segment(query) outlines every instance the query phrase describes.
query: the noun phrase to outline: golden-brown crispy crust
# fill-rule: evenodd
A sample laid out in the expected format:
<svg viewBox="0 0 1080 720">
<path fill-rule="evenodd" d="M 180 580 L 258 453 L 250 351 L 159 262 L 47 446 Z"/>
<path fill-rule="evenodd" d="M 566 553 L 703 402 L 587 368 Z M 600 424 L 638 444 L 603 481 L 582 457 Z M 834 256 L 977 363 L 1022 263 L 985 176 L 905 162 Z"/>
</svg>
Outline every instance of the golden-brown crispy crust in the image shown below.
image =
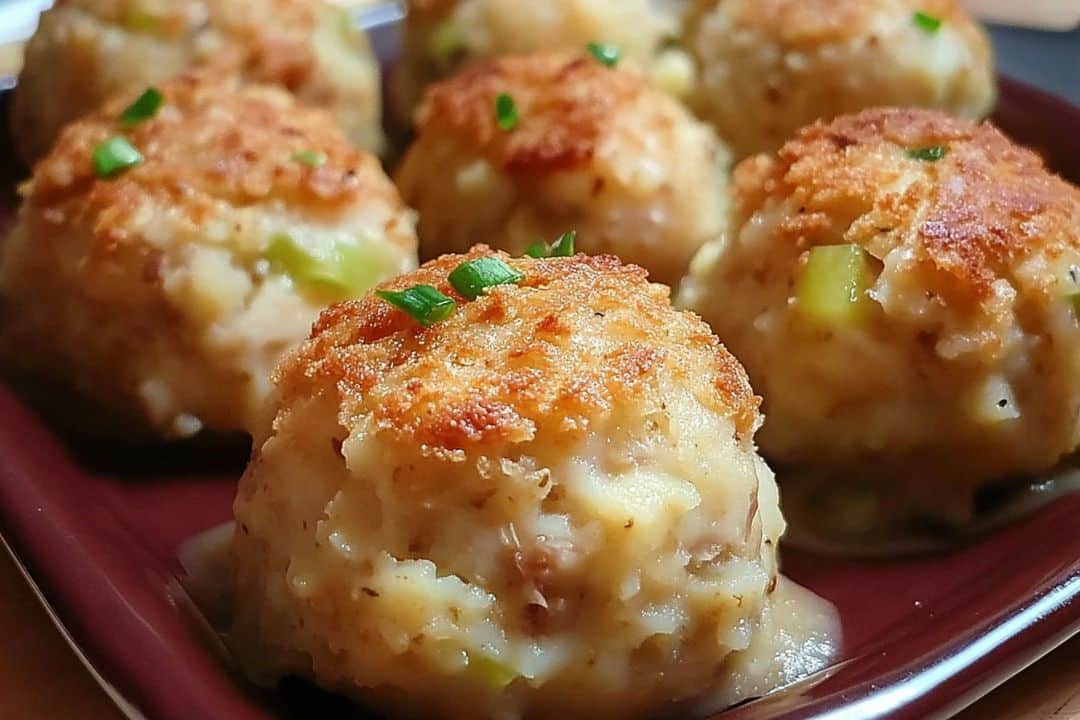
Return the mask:
<svg viewBox="0 0 1080 720">
<path fill-rule="evenodd" d="M 308 82 L 317 70 L 318 59 L 312 37 L 317 21 L 316 11 L 317 5 L 309 0 L 262 0 L 266 7 L 242 9 L 226 4 L 217 13 L 230 15 L 224 24 L 246 54 L 245 61 L 250 75 L 258 81 L 278 83 L 294 91 Z"/>
<path fill-rule="evenodd" d="M 483 155 L 492 164 L 509 172 L 542 173 L 567 169 L 588 162 L 617 119 L 618 108 L 648 90 L 648 81 L 636 70 L 625 68 L 607 68 L 584 52 L 551 51 L 480 62 L 449 79 L 429 87 L 418 116 L 418 133 L 450 133 L 468 148 Z M 499 129 L 495 109 L 496 98 L 504 93 L 512 96 L 520 118 L 519 124 L 510 132 Z"/>
<path fill-rule="evenodd" d="M 128 241 L 148 200 L 178 210 L 195 227 L 223 203 L 240 206 L 279 200 L 299 210 L 329 216 L 347 209 L 359 196 L 380 197 L 392 206 L 401 204 L 392 186 L 383 175 L 376 159 L 350 145 L 329 114 L 300 106 L 284 91 L 264 86 L 241 86 L 232 78 L 212 78 L 210 72 L 183 75 L 161 86 L 165 101 L 156 116 L 127 131 L 121 128 L 118 118 L 133 97 L 114 98 L 100 112 L 66 127 L 52 151 L 37 164 L 32 180 L 22 188 L 27 210 L 51 223 L 82 222 L 92 229 L 102 244 Z M 142 154 L 145 162 L 112 179 L 97 178 L 91 160 L 95 147 L 113 135 L 124 135 Z M 296 160 L 294 153 L 311 150 L 325 155 L 325 162 L 315 168 Z"/>
<path fill-rule="evenodd" d="M 918 232 L 919 261 L 952 278 L 954 289 L 975 299 L 988 297 L 993 281 L 1009 275 L 1009 268 L 1036 251 L 1053 257 L 1068 248 L 1080 249 L 1080 190 L 1048 172 L 1038 155 L 1015 144 L 989 123 L 977 124 L 936 111 L 909 109 L 875 109 L 807 127 L 773 157 L 761 156 L 744 161 L 735 171 L 736 214 L 741 222 L 771 199 L 787 199 L 799 208 L 781 227 L 789 241 L 809 246 L 835 238 L 837 218 L 847 218 L 846 241 L 866 245 L 894 236 L 897 243 L 906 231 Z M 944 146 L 947 154 L 935 163 L 911 157 L 908 151 Z M 900 180 L 904 191 L 889 189 Z"/>
<path fill-rule="evenodd" d="M 758 425 L 758 404 L 740 364 L 727 352 L 698 317 L 672 310 L 664 287 L 649 284 L 642 268 L 622 264 L 614 256 L 584 256 L 539 260 L 515 258 L 479 245 L 465 255 L 446 255 L 383 285 L 387 289 L 402 289 L 421 283 L 433 285 L 459 302 L 458 310 L 447 320 L 426 328 L 376 296 L 332 306 L 321 315 L 308 342 L 278 367 L 277 378 L 285 407 L 295 400 L 334 388 L 343 403 L 343 422 L 362 416 L 372 416 L 378 430 L 419 443 L 426 451 L 444 454 L 471 448 L 526 443 L 543 431 L 549 439 L 564 433 L 581 433 L 590 423 L 626 403 L 664 402 L 657 392 L 662 379 L 691 385 L 705 406 L 733 418 L 739 438 L 747 438 Z M 525 275 L 520 284 L 500 286 L 469 303 L 456 294 L 446 276 L 464 260 L 496 255 Z"/>
</svg>

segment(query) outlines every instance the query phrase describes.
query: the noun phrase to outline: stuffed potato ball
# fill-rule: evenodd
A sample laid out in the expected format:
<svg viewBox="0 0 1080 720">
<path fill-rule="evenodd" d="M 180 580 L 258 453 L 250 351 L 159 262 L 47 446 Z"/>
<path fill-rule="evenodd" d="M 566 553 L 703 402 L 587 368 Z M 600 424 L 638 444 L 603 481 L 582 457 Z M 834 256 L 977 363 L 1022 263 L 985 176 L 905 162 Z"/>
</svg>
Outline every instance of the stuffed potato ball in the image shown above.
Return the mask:
<svg viewBox="0 0 1080 720">
<path fill-rule="evenodd" d="M 645 77 L 633 67 L 609 67 L 584 51 L 554 51 L 481 62 L 430 88 L 418 117 L 417 136 L 395 178 L 406 201 L 420 212 L 419 232 L 423 257 L 463 251 L 480 240 L 517 255 L 541 239 L 551 240 L 568 227 L 577 229 L 579 249 L 589 253 L 610 253 L 647 268 L 653 280 L 673 285 L 681 278 L 697 248 L 723 231 L 726 207 L 728 152 L 707 126 L 693 119 L 676 101 L 651 87 Z"/>
<path fill-rule="evenodd" d="M 776 580 L 775 544 L 783 529 L 772 475 L 753 449 L 758 404 L 741 368 L 697 317 L 671 309 L 666 288 L 648 283 L 644 271 L 606 255 L 517 260 L 479 246 L 466 255 L 446 255 L 382 286 L 381 293 L 325 310 L 309 341 L 278 366 L 276 419 L 259 437 L 235 503 L 236 618 L 230 642 L 248 673 L 265 682 L 293 672 L 405 716 L 474 718 L 630 716 L 657 711 L 715 685 L 759 633 L 759 621 Z M 456 301 L 436 315 L 412 308 L 426 326 L 387 300 L 423 288 L 428 297 Z M 495 265 L 501 279 L 476 293 L 464 269 Z"/>
<path fill-rule="evenodd" d="M 767 420 L 759 437 L 763 454 L 773 462 L 900 489 L 921 510 L 939 514 L 954 495 L 960 515 L 971 489 L 988 481 L 1046 470 L 1077 448 L 1080 427 L 1080 190 L 1048 172 L 1035 154 L 1012 143 L 993 126 L 955 119 L 934 111 L 884 108 L 809 126 L 775 155 L 747 159 L 736 168 L 734 227 L 730 240 L 702 250 L 683 289 L 682 302 L 702 315 L 743 362 L 764 401 Z"/>
<path fill-rule="evenodd" d="M 700 116 L 709 121 L 740 158 L 757 152 L 774 151 L 805 124 L 877 106 L 908 106 L 938 108 L 961 117 L 982 118 L 991 109 L 995 96 L 992 54 L 989 38 L 956 0 L 693 0 L 684 31 L 685 48 L 695 57 L 698 75 L 692 101 Z"/>
<path fill-rule="evenodd" d="M 654 0 L 550 0 L 546 2 L 520 2 L 516 0 L 411 0 L 408 5 L 402 56 L 392 81 L 395 114 L 402 125 L 407 127 L 427 85 L 453 74 L 476 60 L 543 50 L 584 48 L 590 42 L 612 45 L 623 55 L 645 66 L 660 54 L 664 40 L 677 32 L 677 22 L 675 9 Z"/>
<path fill-rule="evenodd" d="M 251 81 L 284 85 L 304 102 L 330 110 L 353 141 L 374 152 L 381 150 L 379 67 L 363 33 L 351 28 L 344 12 L 319 0 L 61 0 L 42 16 L 38 30 L 27 45 L 25 62 L 15 96 L 12 124 L 16 144 L 25 161 L 33 162 L 46 153 L 65 124 L 91 112 L 115 94 L 134 93 L 202 64 L 214 64 L 219 72 L 242 70 Z"/>
<path fill-rule="evenodd" d="M 284 350 L 304 339 L 319 310 L 332 300 L 360 295 L 377 281 L 416 266 L 413 220 L 375 158 L 354 148 L 325 112 L 301 108 L 287 92 L 272 86 L 241 86 L 234 81 L 182 76 L 155 90 L 110 101 L 101 111 L 68 126 L 22 190 L 24 204 L 0 259 L 0 350 L 10 373 L 69 388 L 66 414 L 83 429 L 129 438 L 190 436 L 205 428 L 216 431 L 245 430 L 263 400 L 271 367 Z"/>
</svg>

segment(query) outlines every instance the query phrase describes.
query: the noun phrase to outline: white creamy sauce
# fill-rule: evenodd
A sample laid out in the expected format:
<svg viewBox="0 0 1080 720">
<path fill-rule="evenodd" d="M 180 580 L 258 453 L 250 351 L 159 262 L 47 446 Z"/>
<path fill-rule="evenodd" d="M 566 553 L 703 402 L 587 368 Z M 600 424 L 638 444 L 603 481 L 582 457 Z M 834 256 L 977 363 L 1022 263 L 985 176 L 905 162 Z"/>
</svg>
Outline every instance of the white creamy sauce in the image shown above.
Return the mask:
<svg viewBox="0 0 1080 720">
<path fill-rule="evenodd" d="M 229 521 L 191 537 L 180 546 L 178 558 L 186 574 L 181 580 L 184 589 L 214 631 L 223 632 L 228 626 L 231 612 L 233 576 L 230 547 L 236 523 Z"/>
<path fill-rule="evenodd" d="M 781 576 L 762 617 L 761 624 L 747 649 L 735 654 L 725 662 L 722 684 L 691 705 L 691 716 L 704 717 L 740 702 L 774 692 L 821 671 L 837 659 L 841 645 L 841 626 L 838 613 L 832 604 L 787 578 Z"/>
</svg>

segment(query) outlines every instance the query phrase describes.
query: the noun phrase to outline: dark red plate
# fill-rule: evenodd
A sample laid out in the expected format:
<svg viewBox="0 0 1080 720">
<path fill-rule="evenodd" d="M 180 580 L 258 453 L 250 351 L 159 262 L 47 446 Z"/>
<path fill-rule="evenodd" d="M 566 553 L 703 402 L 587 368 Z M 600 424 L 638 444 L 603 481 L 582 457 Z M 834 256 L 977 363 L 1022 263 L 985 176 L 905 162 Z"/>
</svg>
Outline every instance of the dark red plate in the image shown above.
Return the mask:
<svg viewBox="0 0 1080 720">
<path fill-rule="evenodd" d="M 244 462 L 244 449 L 207 458 L 193 449 L 178 448 L 143 454 L 98 452 L 92 457 L 74 450 L 7 389 L 0 386 L 0 530 L 75 643 L 112 692 L 128 703 L 127 712 L 156 720 L 263 720 L 280 717 L 339 717 L 351 712 L 342 702 L 302 686 L 286 683 L 278 692 L 259 695 L 235 679 L 205 641 L 205 633 L 179 586 L 178 545 L 190 536 L 228 519 L 236 480 Z M 950 554 L 890 561 L 844 561 L 786 552 L 785 572 L 839 606 L 844 634 L 842 659 L 816 679 L 723 713 L 724 720 L 760 720 L 778 718 L 909 718 L 944 715 L 957 711 L 1080 631 L 1080 495 L 1061 499 L 1021 521 Z M 1053 167 L 1076 183 L 1080 175 L 1080 109 L 1015 82 L 1004 81 L 998 121 L 1017 140 L 1041 149 Z M 0 174 L 12 167 L 0 157 Z"/>
</svg>

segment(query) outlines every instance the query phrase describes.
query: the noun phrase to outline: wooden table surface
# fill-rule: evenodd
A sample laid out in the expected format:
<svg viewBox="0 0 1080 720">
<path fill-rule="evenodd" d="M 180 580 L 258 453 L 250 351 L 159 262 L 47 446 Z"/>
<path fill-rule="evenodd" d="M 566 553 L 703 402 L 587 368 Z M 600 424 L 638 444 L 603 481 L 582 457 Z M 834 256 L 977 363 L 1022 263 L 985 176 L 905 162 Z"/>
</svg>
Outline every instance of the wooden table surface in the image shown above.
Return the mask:
<svg viewBox="0 0 1080 720">
<path fill-rule="evenodd" d="M 82 720 L 123 720 L 121 715 L 76 658 L 37 601 L 6 553 L 0 550 L 0 718 L 7 720 L 60 720 L 71 718 Z M 1062 720 L 1080 717 L 1080 641 L 1078 637 L 1006 684 L 959 716 L 963 720 Z"/>
</svg>

